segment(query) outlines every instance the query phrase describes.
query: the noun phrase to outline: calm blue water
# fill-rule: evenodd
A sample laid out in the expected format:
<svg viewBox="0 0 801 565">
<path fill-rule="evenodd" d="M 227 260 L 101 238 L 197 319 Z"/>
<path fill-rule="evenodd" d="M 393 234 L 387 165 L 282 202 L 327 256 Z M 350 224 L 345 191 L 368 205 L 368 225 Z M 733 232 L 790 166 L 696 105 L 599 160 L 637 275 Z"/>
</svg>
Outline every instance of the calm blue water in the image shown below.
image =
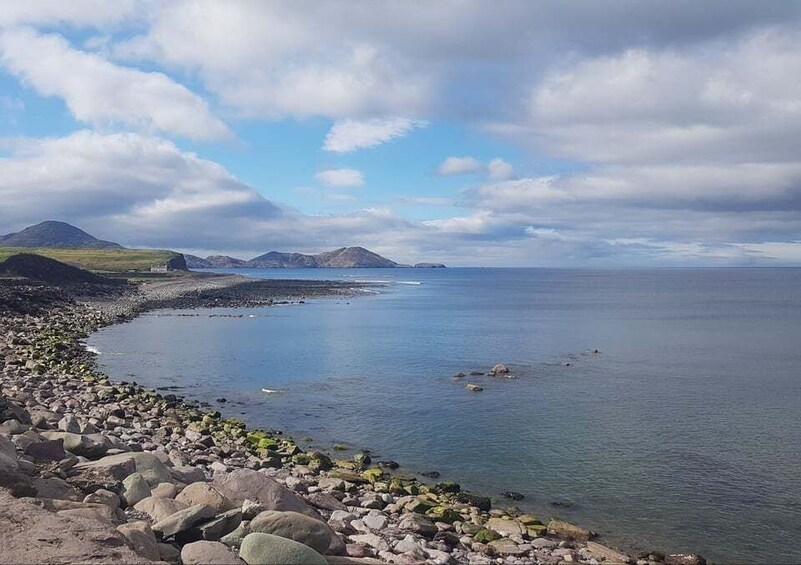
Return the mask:
<svg viewBox="0 0 801 565">
<path fill-rule="evenodd" d="M 164 311 L 100 331 L 91 338 L 108 373 L 151 386 L 180 385 L 186 397 L 212 401 L 221 395 L 236 403 L 219 407 L 229 415 L 243 414 L 249 424 L 286 429 L 296 438 L 310 436 L 319 447 L 339 442 L 399 461 L 406 470 L 435 470 L 487 495 L 511 489 L 527 495 L 521 507 L 579 522 L 628 547 L 700 552 L 722 562 L 801 562 L 801 494 L 801 269 L 627 270 L 464 269 L 418 270 L 306 270 L 242 271 L 259 277 L 376 280 L 393 282 L 380 294 L 345 300 L 319 300 L 309 304 L 253 310 L 194 310 L 195 318 Z M 487 369 L 497 362 L 507 363 L 517 380 L 473 377 L 455 383 L 452 374 Z M 486 387 L 482 394 L 465 391 L 466 380 Z M 208 317 L 222 312 L 244 313 L 251 318 Z"/>
</svg>

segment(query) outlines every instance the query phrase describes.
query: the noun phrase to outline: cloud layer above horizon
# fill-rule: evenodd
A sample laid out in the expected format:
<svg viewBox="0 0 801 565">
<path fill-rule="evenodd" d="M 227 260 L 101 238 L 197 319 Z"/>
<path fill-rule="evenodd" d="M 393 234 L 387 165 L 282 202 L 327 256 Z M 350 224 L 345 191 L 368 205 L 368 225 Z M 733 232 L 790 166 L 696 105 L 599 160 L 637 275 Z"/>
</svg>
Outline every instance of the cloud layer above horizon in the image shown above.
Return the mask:
<svg viewBox="0 0 801 565">
<path fill-rule="evenodd" d="M 363 245 L 401 262 L 442 261 L 455 265 L 638 266 L 685 265 L 801 265 L 801 82 L 801 4 L 731 0 L 649 2 L 645 0 L 506 2 L 502 7 L 479 0 L 430 2 L 318 2 L 315 11 L 293 2 L 33 0 L 4 7 L 0 17 L 0 232 L 9 232 L 46 219 L 66 220 L 100 237 L 130 245 L 251 256 L 270 250 L 318 251 L 343 245 Z"/>
</svg>

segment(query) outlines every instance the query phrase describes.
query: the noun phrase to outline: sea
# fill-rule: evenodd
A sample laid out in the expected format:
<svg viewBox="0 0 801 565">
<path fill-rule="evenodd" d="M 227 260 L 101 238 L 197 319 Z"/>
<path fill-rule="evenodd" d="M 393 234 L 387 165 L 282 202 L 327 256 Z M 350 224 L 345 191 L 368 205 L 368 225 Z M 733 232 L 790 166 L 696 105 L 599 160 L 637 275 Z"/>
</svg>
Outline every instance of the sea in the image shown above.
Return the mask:
<svg viewBox="0 0 801 565">
<path fill-rule="evenodd" d="M 325 450 L 339 443 L 352 451 L 336 454 L 345 458 L 362 449 L 371 450 L 374 459 L 393 459 L 408 473 L 435 471 L 466 489 L 492 496 L 497 506 L 515 506 L 544 518 L 557 516 L 595 530 L 610 544 L 633 551 L 698 552 L 719 563 L 800 563 L 801 531 L 801 269 L 747 268 L 630 270 L 449 268 L 445 269 L 322 269 L 226 271 L 259 278 L 314 279 L 377 283 L 352 297 L 308 300 L 299 304 L 250 309 L 161 310 L 94 333 L 87 343 L 100 352 L 101 367 L 115 378 L 153 387 L 174 387 L 172 391 L 257 426 L 284 430 L 303 445 Z M 511 369 L 507 377 L 482 375 L 498 362 Z M 509 490 L 524 495 L 514 502 L 501 494 Z M 484 387 L 480 393 L 466 390 L 467 382 Z"/>
</svg>

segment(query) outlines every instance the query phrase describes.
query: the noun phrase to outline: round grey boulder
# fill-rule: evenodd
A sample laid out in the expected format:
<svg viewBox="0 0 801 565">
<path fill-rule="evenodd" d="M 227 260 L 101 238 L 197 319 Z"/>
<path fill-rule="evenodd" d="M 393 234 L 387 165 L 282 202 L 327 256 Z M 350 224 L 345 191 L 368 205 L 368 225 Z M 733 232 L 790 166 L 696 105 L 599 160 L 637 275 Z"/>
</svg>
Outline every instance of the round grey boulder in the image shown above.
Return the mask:
<svg viewBox="0 0 801 565">
<path fill-rule="evenodd" d="M 244 538 L 240 550 L 240 557 L 249 565 L 328 565 L 326 559 L 310 547 L 289 539 L 266 533 L 251 533 Z"/>
<path fill-rule="evenodd" d="M 250 522 L 251 531 L 271 534 L 294 540 L 310 547 L 322 554 L 328 553 L 331 546 L 336 544 L 338 538 L 335 532 L 328 524 L 299 513 L 290 511 L 283 512 L 279 511 L 263 511 Z"/>
<path fill-rule="evenodd" d="M 182 563 L 186 565 L 242 565 L 242 560 L 237 557 L 230 549 L 220 542 L 212 541 L 198 541 L 185 545 L 182 549 L 180 554 Z"/>
</svg>

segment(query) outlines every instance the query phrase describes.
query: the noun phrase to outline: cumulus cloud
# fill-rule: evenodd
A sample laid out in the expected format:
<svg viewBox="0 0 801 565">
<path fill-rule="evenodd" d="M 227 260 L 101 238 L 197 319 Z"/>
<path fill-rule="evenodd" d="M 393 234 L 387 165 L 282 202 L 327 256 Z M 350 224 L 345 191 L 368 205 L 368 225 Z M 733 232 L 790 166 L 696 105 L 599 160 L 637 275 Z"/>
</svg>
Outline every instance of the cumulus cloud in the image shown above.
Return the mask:
<svg viewBox="0 0 801 565">
<path fill-rule="evenodd" d="M 347 168 L 341 168 L 339 169 L 326 169 L 315 174 L 315 178 L 329 186 L 342 187 L 352 187 L 361 186 L 365 183 L 362 173 L 358 170 Z"/>
<path fill-rule="evenodd" d="M 71 0 L 67 2 L 60 0 L 35 0 L 24 2 L 5 2 L 0 13 L 0 26 L 27 24 L 50 25 L 62 24 L 77 25 L 92 25 L 103 26 L 116 24 L 125 19 L 135 18 L 142 7 L 140 0 L 117 0 L 110 2 L 103 0 Z"/>
<path fill-rule="evenodd" d="M 534 87 L 531 99 L 531 131 L 556 155 L 599 163 L 709 162 L 726 163 L 787 160 L 797 156 L 787 142 L 801 134 L 801 85 L 791 78 L 801 72 L 801 33 L 778 28 L 751 33 L 728 44 L 679 50 L 630 49 L 618 54 L 583 59 L 569 66 L 555 69 Z"/>
<path fill-rule="evenodd" d="M 383 2 L 380 10 L 365 10 L 359 3 L 319 2 L 312 11 L 297 3 L 188 1 L 54 2 L 43 0 L 14 4 L 0 13 L 2 65 L 43 96 L 61 96 L 76 119 L 103 132 L 110 125 L 140 133 L 108 135 L 83 131 L 68 137 L 17 142 L 10 157 L 0 160 L 0 190 L 5 198 L 0 220 L 14 228 L 48 216 L 79 220 L 99 236 L 134 244 L 190 248 L 200 242 L 217 250 L 308 249 L 364 243 L 397 259 L 496 264 L 642 264 L 650 261 L 727 264 L 773 260 L 798 262 L 801 227 L 801 161 L 795 148 L 801 132 L 801 89 L 794 77 L 801 73 L 801 3 L 742 0 L 679 0 L 657 4 L 628 0 L 569 3 L 557 0 L 507 2 L 503 11 L 481 1 L 418 3 Z M 152 135 L 213 139 L 227 135 L 226 126 L 213 116 L 202 96 L 183 87 L 176 77 L 188 77 L 231 117 L 260 119 L 324 117 L 335 121 L 324 141 L 324 150 L 344 154 L 401 138 L 428 120 L 447 129 L 498 132 L 529 151 L 525 170 L 544 171 L 521 178 L 506 161 L 455 157 L 442 162 L 441 174 L 477 174 L 475 187 L 443 201 L 414 186 L 413 197 L 385 196 L 388 203 L 458 207 L 461 212 L 411 221 L 382 206 L 330 216 L 310 215 L 273 202 L 220 166 Z M 360 171 L 333 168 L 317 177 L 328 188 L 363 184 Z M 349 191 L 318 187 L 319 197 L 347 198 Z M 65 26 L 65 37 L 52 34 L 54 26 Z"/>
<path fill-rule="evenodd" d="M 437 174 L 441 176 L 445 176 L 467 174 L 477 173 L 483 171 L 484 167 L 483 163 L 472 157 L 456 157 L 452 156 L 447 158 L 437 167 Z"/>
<path fill-rule="evenodd" d="M 491 160 L 486 164 L 472 157 L 456 157 L 452 156 L 447 158 L 437 167 L 437 174 L 441 176 L 449 176 L 481 173 L 485 173 L 490 180 L 496 181 L 507 180 L 513 175 L 514 171 L 512 165 L 500 158 L 495 158 Z"/>
<path fill-rule="evenodd" d="M 493 158 L 487 165 L 487 169 L 488 177 L 492 180 L 505 180 L 510 178 L 514 172 L 512 165 L 500 158 Z"/>
<path fill-rule="evenodd" d="M 99 55 L 74 49 L 62 36 L 55 34 L 42 35 L 30 29 L 0 30 L 0 64 L 44 96 L 62 97 L 76 120 L 96 126 L 115 124 L 170 133 L 195 139 L 213 139 L 229 136 L 228 128 L 219 120 L 212 116 L 204 100 L 185 87 L 159 72 L 146 72 L 113 64 Z"/>
<path fill-rule="evenodd" d="M 416 128 L 425 127 L 427 122 L 419 120 L 412 120 L 404 118 L 389 118 L 385 119 L 359 120 L 346 119 L 335 122 L 327 134 L 324 142 L 323 149 L 330 152 L 345 153 L 355 151 L 359 149 L 371 148 L 395 139 L 403 137 Z"/>
</svg>

